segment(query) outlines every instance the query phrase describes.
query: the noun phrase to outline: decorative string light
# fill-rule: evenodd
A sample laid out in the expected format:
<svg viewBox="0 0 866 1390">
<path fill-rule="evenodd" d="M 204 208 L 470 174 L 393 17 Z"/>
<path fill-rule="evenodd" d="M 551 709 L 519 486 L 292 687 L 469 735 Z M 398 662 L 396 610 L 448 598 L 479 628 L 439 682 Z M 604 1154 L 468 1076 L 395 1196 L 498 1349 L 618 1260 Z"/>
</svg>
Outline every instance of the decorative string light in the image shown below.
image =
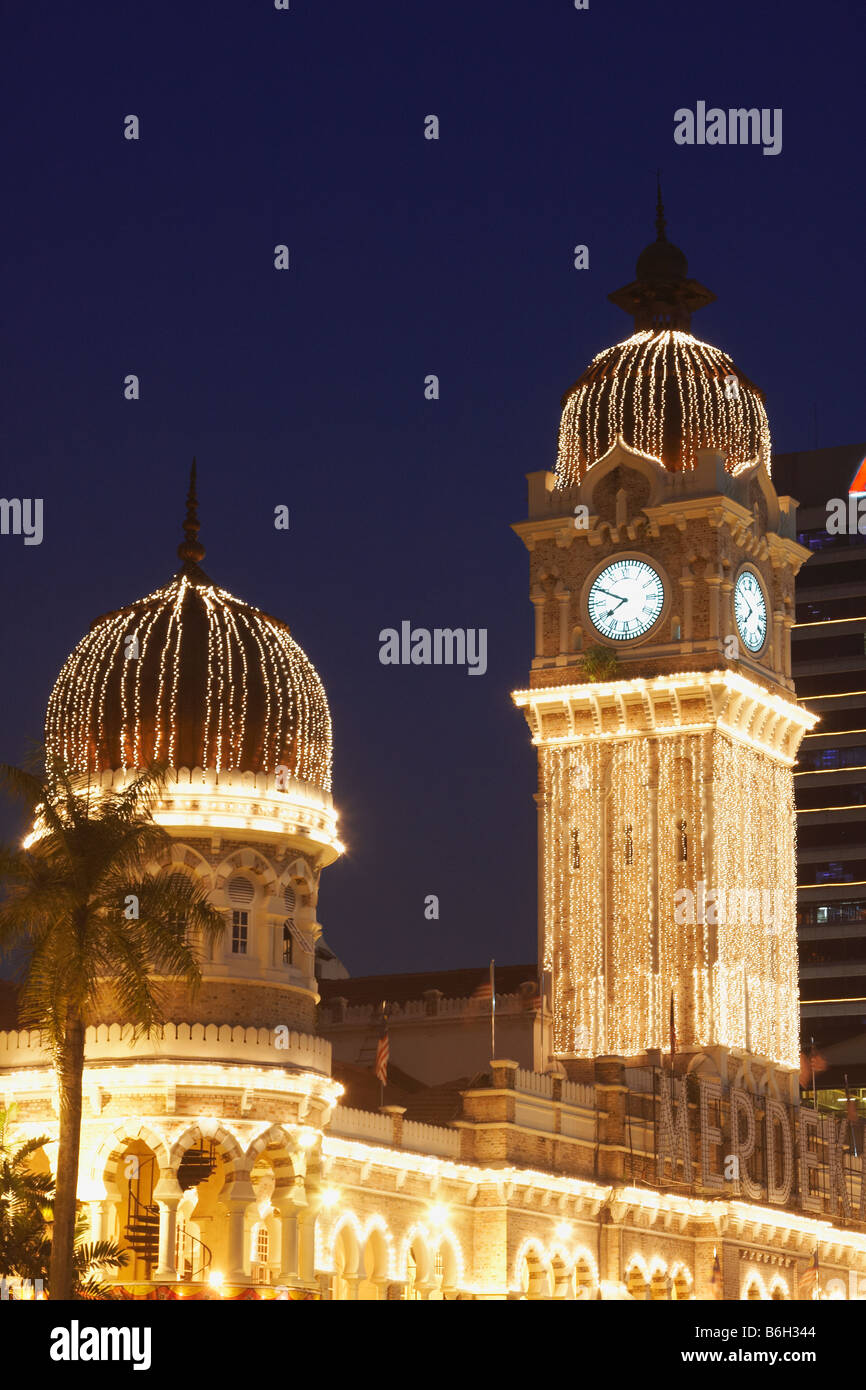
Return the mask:
<svg viewBox="0 0 866 1390">
<path fill-rule="evenodd" d="M 599 353 L 565 398 L 560 427 L 556 477 L 559 488 L 572 487 L 621 438 L 627 446 L 653 458 L 677 472 L 695 469 L 697 449 L 716 448 L 726 456 L 728 471 L 735 475 L 758 461 L 770 472 L 771 446 L 769 424 L 760 394 L 736 369 L 729 355 L 681 330 L 643 331 Z M 732 399 L 725 392 L 725 377 L 737 376 L 738 390 Z"/>
<path fill-rule="evenodd" d="M 544 968 L 553 978 L 556 1049 L 563 1051 L 578 1050 L 592 1056 L 607 1051 L 603 964 L 604 942 L 601 802 L 600 795 L 601 752 L 598 745 L 587 744 L 578 748 L 551 748 L 541 750 L 541 770 L 546 853 L 544 859 L 545 902 L 554 903 L 557 920 L 570 923 L 571 929 L 558 938 L 552 931 L 544 933 Z M 573 846 L 575 833 L 581 848 L 579 866 L 574 865 Z"/>
<path fill-rule="evenodd" d="M 543 829 L 544 967 L 553 977 L 555 1052 L 591 1057 L 608 1052 L 629 1056 L 669 1045 L 669 1006 L 673 994 L 677 1037 L 682 1047 L 724 1046 L 748 1050 L 788 1067 L 798 1060 L 798 1022 L 793 775 L 787 763 L 730 736 L 717 725 L 714 731 L 669 730 L 656 737 L 571 742 L 544 738 L 540 747 Z M 687 889 L 692 909 L 677 922 L 677 893 Z M 713 820 L 705 822 L 704 786 L 711 788 Z M 574 831 L 580 844 L 579 868 L 574 866 Z"/>
<path fill-rule="evenodd" d="M 176 766 L 179 760 L 205 769 L 273 772 L 284 766 L 290 778 L 331 789 L 331 722 L 326 696 L 317 672 L 284 625 L 214 585 L 201 572 L 180 574 L 168 585 L 122 611 L 98 620 L 66 661 L 50 698 L 46 720 L 46 745 L 79 772 L 132 769 L 157 760 Z M 127 639 L 135 638 L 139 652 L 127 660 Z"/>
</svg>

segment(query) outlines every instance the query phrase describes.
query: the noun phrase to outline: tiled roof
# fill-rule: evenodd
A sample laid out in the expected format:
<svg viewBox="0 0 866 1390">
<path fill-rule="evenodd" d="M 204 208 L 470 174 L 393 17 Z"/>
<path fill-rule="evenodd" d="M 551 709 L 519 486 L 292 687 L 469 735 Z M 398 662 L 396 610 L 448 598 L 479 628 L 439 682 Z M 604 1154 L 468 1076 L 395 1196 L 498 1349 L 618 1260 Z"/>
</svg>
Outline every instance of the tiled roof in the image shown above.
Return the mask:
<svg viewBox="0 0 866 1390">
<path fill-rule="evenodd" d="M 320 980 L 319 988 L 324 1004 L 335 998 L 343 997 L 352 1005 L 379 1004 L 384 1000 L 393 1004 L 422 998 L 427 990 L 438 989 L 446 998 L 467 998 L 489 984 L 489 966 L 482 965 L 475 968 L 444 970 L 416 973 L 379 975 L 342 979 Z M 533 964 L 495 966 L 495 985 L 497 995 L 516 993 L 521 985 L 537 979 L 537 965 Z"/>
<path fill-rule="evenodd" d="M 405 1107 L 405 1119 L 439 1126 L 450 1124 L 460 1113 L 462 1102 L 460 1093 L 479 1081 L 464 1077 L 436 1086 L 426 1086 L 396 1067 L 389 1065 L 387 1085 L 382 1103 L 380 1085 L 372 1069 L 334 1059 L 331 1073 L 346 1089 L 341 1101 L 342 1106 L 368 1111 L 378 1111 L 381 1103 Z"/>
</svg>

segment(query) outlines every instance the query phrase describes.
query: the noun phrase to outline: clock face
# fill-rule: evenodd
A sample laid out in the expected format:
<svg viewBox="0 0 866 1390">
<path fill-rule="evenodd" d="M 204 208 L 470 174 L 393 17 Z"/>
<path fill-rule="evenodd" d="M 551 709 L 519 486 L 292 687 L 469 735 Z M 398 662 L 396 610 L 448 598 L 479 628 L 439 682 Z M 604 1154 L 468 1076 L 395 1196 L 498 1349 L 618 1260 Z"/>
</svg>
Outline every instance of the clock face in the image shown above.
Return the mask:
<svg viewBox="0 0 866 1390">
<path fill-rule="evenodd" d="M 654 568 L 645 561 L 633 559 L 614 560 L 596 577 L 590 589 L 587 602 L 589 618 L 597 630 L 608 639 L 619 641 L 632 640 L 648 632 L 658 620 L 664 604 L 664 586 L 661 578 Z"/>
<path fill-rule="evenodd" d="M 763 591 L 754 574 L 748 570 L 744 570 L 739 575 L 734 588 L 734 612 L 739 635 L 748 650 L 755 653 L 763 647 L 767 632 L 767 607 Z"/>
</svg>

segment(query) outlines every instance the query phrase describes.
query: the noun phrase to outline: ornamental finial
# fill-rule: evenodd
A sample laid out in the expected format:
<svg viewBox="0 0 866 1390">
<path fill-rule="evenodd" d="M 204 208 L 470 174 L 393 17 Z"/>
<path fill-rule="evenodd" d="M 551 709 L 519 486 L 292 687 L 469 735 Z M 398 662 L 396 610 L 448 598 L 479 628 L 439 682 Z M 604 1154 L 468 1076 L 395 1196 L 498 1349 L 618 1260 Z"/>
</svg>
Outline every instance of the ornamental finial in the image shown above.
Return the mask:
<svg viewBox="0 0 866 1390">
<path fill-rule="evenodd" d="M 666 224 L 663 205 L 659 169 L 657 172 L 657 198 L 656 219 L 657 241 L 667 241 L 665 232 Z"/>
<path fill-rule="evenodd" d="M 197 468 L 196 459 L 193 458 L 190 474 L 190 481 L 186 504 L 186 513 L 183 525 L 185 538 L 178 548 L 178 555 L 186 563 L 199 564 L 205 555 L 205 549 L 198 540 L 199 522 L 197 511 L 197 501 L 196 480 Z"/>
</svg>

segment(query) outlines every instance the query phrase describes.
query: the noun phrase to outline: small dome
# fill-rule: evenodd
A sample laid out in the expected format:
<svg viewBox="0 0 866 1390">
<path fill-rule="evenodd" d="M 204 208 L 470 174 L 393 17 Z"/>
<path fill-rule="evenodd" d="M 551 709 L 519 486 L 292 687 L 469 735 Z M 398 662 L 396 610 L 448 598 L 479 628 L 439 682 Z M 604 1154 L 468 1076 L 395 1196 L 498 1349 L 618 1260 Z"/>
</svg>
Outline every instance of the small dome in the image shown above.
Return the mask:
<svg viewBox="0 0 866 1390">
<path fill-rule="evenodd" d="M 331 721 L 325 692 L 316 670 L 283 624 L 215 585 L 197 565 L 205 552 L 199 543 L 193 479 L 180 554 L 184 566 L 167 586 L 125 608 L 97 619 L 64 664 L 50 697 L 46 719 L 46 747 L 82 773 L 138 769 L 156 763 L 178 768 L 275 774 L 280 767 L 288 770 L 280 775 L 331 790 Z"/>
<path fill-rule="evenodd" d="M 684 253 L 668 241 L 659 239 L 646 247 L 639 257 L 636 264 L 636 279 L 641 280 L 655 280 L 686 279 L 688 270 L 688 262 Z"/>
<path fill-rule="evenodd" d="M 689 471 L 696 466 L 696 451 L 707 447 L 725 454 L 727 471 L 734 475 L 757 461 L 770 469 L 770 431 L 761 391 L 742 374 L 725 352 L 682 331 L 669 329 L 658 331 L 644 330 L 599 354 L 563 398 L 556 469 L 557 487 L 574 485 L 620 438 L 627 447 L 656 459 L 672 472 Z"/>
</svg>

